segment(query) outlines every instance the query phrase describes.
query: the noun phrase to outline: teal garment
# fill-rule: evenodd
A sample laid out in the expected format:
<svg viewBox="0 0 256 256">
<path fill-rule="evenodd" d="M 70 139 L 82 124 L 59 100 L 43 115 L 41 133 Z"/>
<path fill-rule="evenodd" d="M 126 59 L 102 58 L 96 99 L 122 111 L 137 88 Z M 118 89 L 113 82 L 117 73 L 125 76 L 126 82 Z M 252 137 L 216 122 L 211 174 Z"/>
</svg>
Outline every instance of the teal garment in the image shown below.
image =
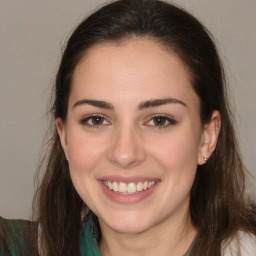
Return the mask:
<svg viewBox="0 0 256 256">
<path fill-rule="evenodd" d="M 81 256 L 102 256 L 98 246 L 98 243 L 101 237 L 99 224 L 98 221 L 97 217 L 91 212 L 90 212 L 83 223 L 81 234 L 80 247 Z M 184 256 L 190 256 L 190 253 L 188 253 Z"/>
<path fill-rule="evenodd" d="M 98 246 L 98 240 L 99 242 L 101 236 L 100 231 L 98 220 L 96 216 L 91 212 L 86 216 L 86 217 L 83 223 L 81 232 L 80 245 L 80 250 L 81 256 L 102 256 Z"/>
<path fill-rule="evenodd" d="M 7 220 L 0 217 L 0 256 L 38 256 L 37 240 L 38 234 L 38 223 L 22 220 Z M 91 212 L 86 216 L 86 217 L 82 225 L 81 231 L 80 246 L 80 256 L 102 256 L 99 249 L 98 244 L 99 239 L 100 241 L 101 235 L 98 220 L 96 216 Z M 185 256 L 189 256 L 189 252 L 188 254 Z"/>
<path fill-rule="evenodd" d="M 38 224 L 34 222 L 23 220 L 8 220 L 0 217 L 0 256 L 38 256 L 37 238 L 38 236 Z M 102 256 L 99 249 L 98 244 L 100 237 L 100 231 L 97 217 L 92 213 L 90 212 L 86 217 L 82 225 L 81 234 L 80 245 L 81 256 Z"/>
<path fill-rule="evenodd" d="M 22 220 L 7 220 L 0 217 L 0 256 L 38 256 L 37 243 L 37 237 L 38 235 L 37 230 L 38 224 L 33 222 Z"/>
</svg>

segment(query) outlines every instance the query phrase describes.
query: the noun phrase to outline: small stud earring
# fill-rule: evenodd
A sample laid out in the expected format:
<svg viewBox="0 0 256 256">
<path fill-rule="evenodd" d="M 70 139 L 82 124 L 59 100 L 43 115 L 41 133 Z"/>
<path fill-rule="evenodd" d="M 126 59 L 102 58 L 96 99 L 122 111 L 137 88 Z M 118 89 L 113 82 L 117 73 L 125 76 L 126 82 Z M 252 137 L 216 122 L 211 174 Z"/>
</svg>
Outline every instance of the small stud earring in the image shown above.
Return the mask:
<svg viewBox="0 0 256 256">
<path fill-rule="evenodd" d="M 208 159 L 205 157 L 204 160 L 206 163 Z"/>
<path fill-rule="evenodd" d="M 67 154 L 66 152 L 65 154 L 67 162 L 68 161 L 69 161 Z"/>
</svg>

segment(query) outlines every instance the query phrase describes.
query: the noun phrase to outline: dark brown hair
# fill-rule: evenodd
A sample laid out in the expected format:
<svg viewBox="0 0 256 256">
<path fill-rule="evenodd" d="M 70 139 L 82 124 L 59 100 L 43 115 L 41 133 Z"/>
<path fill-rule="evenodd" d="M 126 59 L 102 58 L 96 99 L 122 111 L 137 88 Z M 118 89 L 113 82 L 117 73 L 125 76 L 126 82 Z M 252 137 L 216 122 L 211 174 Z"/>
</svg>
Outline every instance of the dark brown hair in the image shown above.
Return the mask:
<svg viewBox="0 0 256 256">
<path fill-rule="evenodd" d="M 209 32 L 197 19 L 180 8 L 162 1 L 148 0 L 120 0 L 106 5 L 85 19 L 75 30 L 68 41 L 62 57 L 55 84 L 55 99 L 52 107 L 53 119 L 60 117 L 65 122 L 74 69 L 85 53 L 93 46 L 102 42 L 118 41 L 132 37 L 147 38 L 156 40 L 166 47 L 176 52 L 188 69 L 192 77 L 192 85 L 200 100 L 200 115 L 202 123 L 207 123 L 210 119 L 213 111 L 217 110 L 221 113 L 222 124 L 216 149 L 206 164 L 198 167 L 196 176 L 191 193 L 190 211 L 192 222 L 198 230 L 198 234 L 194 242 L 191 255 L 211 255 L 216 256 L 220 255 L 220 246 L 223 241 L 233 237 L 239 229 L 256 234 L 256 215 L 245 202 L 244 194 L 245 186 L 245 171 L 238 150 L 236 138 L 232 122 L 232 115 L 228 107 L 224 74 L 221 63 L 215 45 Z M 42 246 L 47 249 L 49 255 L 79 255 L 79 232 L 81 225 L 81 215 L 86 207 L 78 195 L 72 184 L 67 163 L 53 122 L 50 149 L 46 158 L 45 173 L 34 200 L 38 213 L 38 219 L 42 228 Z"/>
</svg>

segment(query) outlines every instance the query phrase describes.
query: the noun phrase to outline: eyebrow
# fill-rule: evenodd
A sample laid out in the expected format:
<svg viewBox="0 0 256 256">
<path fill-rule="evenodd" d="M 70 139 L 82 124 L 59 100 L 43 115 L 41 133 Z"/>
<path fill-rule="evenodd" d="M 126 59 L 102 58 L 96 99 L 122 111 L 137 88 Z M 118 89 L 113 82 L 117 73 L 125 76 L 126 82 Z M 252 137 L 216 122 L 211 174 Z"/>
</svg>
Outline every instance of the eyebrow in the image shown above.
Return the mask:
<svg viewBox="0 0 256 256">
<path fill-rule="evenodd" d="M 173 98 L 165 98 L 163 99 L 154 99 L 142 102 L 138 105 L 138 109 L 141 110 L 153 107 L 156 107 L 168 104 L 179 104 L 185 107 L 187 107 L 187 106 L 183 101 Z M 73 105 L 73 108 L 86 104 L 89 105 L 104 109 L 113 110 L 114 110 L 114 106 L 112 104 L 105 101 L 95 100 L 87 99 L 83 99 L 78 101 Z"/>
<path fill-rule="evenodd" d="M 148 108 L 162 106 L 162 105 L 171 104 L 180 104 L 185 107 L 187 107 L 187 106 L 183 101 L 173 98 L 165 98 L 163 99 L 157 99 L 153 100 L 145 101 L 139 104 L 138 109 L 141 110 Z"/>
<path fill-rule="evenodd" d="M 93 106 L 100 108 L 105 109 L 113 110 L 114 108 L 112 104 L 104 101 L 96 100 L 87 99 L 83 99 L 79 101 L 74 104 L 73 107 L 74 108 L 78 106 L 84 105 L 85 104 Z"/>
</svg>

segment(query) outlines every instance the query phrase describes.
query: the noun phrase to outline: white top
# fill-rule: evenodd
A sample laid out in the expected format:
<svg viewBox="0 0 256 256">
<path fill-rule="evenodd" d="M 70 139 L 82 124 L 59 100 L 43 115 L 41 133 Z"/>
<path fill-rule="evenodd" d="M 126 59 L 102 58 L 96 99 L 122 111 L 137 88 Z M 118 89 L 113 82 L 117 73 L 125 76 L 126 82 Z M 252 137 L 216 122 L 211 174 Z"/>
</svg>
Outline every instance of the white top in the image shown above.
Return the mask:
<svg viewBox="0 0 256 256">
<path fill-rule="evenodd" d="M 223 245 L 222 254 L 222 256 L 256 256 L 256 236 L 251 234 L 240 231 L 239 231 L 233 240 L 229 243 L 226 244 L 228 245 Z"/>
</svg>

